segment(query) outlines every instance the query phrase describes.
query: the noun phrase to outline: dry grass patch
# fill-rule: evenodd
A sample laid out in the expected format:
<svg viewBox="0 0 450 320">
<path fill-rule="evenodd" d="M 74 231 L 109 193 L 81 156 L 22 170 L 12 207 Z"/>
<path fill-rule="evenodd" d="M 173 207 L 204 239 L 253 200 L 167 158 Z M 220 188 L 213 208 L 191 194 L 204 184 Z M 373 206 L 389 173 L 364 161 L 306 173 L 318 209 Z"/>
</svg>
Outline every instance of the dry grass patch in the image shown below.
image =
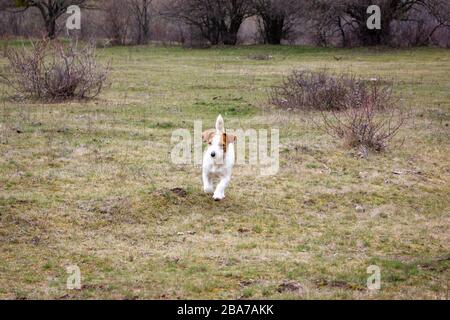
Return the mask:
<svg viewBox="0 0 450 320">
<path fill-rule="evenodd" d="M 448 78 L 450 59 L 446 50 L 424 49 L 374 53 L 364 50 L 338 52 L 349 57 L 336 63 L 336 50 L 284 46 L 276 50 L 270 47 L 242 47 L 234 49 L 186 50 L 179 48 L 106 48 L 101 55 L 114 61 L 113 84 L 95 100 L 47 105 L 24 102 L 19 107 L 3 93 L 0 112 L 0 297 L 9 299 L 44 298 L 77 299 L 264 298 L 370 298 L 443 298 L 447 293 L 448 261 L 439 261 L 449 253 L 449 140 L 447 119 L 435 112 L 449 112 Z M 336 73 L 349 69 L 366 79 L 375 71 L 395 77 L 403 83 L 399 89 L 405 94 L 405 103 L 413 108 L 413 119 L 398 132 L 399 139 L 407 138 L 402 146 L 363 159 L 335 143 L 333 139 L 297 114 L 288 116 L 278 110 L 257 110 L 255 101 L 264 101 L 268 88 L 279 82 L 286 72 L 299 65 L 318 70 L 326 66 Z M 201 191 L 200 167 L 173 165 L 170 161 L 170 136 L 175 128 L 193 128 L 194 119 L 212 124 L 220 111 L 230 128 L 280 128 L 280 173 L 269 178 L 256 175 L 248 166 L 237 166 L 225 202 L 216 203 Z M 375 293 L 366 290 L 367 266 L 379 264 L 382 274 L 382 289 Z M 82 272 L 82 291 L 66 290 L 66 266 L 77 264 Z M 249 54 L 271 54 L 275 59 L 260 61 L 240 58 Z"/>
</svg>

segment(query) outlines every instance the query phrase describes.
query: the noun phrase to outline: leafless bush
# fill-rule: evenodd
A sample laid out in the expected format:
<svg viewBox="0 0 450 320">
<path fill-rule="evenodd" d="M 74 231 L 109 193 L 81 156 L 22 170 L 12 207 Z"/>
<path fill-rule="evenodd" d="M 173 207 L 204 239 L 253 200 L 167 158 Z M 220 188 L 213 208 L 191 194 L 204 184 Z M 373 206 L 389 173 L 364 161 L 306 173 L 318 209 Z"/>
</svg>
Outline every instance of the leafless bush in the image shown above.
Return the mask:
<svg viewBox="0 0 450 320">
<path fill-rule="evenodd" d="M 28 47 L 12 48 L 8 49 L 6 56 L 9 62 L 8 72 L 9 76 L 3 76 L 7 83 L 21 94 L 44 100 L 64 100 L 76 98 L 92 98 L 97 96 L 105 85 L 110 66 L 101 64 L 97 61 L 94 45 L 89 45 L 79 49 L 76 43 L 65 46 L 59 41 L 41 40 L 33 43 Z"/>
<path fill-rule="evenodd" d="M 332 77 L 326 71 L 314 72 L 298 70 L 294 70 L 291 74 L 284 79 L 281 85 L 272 88 L 269 93 L 269 103 L 283 109 L 299 111 L 324 110 L 339 110 L 345 107 L 345 99 L 347 94 L 352 88 L 356 86 L 354 78 L 340 76 L 338 77 Z"/>
<path fill-rule="evenodd" d="M 370 95 L 377 110 L 383 110 L 391 108 L 393 103 L 392 94 L 392 83 L 378 79 L 375 81 L 366 80 L 358 78 L 352 75 L 342 75 L 334 76 L 329 74 L 325 71 L 311 72 L 312 71 L 295 70 L 288 76 L 283 81 L 281 85 L 273 87 L 269 92 L 269 103 L 283 109 L 298 111 L 320 111 L 343 110 L 349 108 L 358 108 L 364 104 L 366 98 Z"/>
<path fill-rule="evenodd" d="M 377 78 L 366 80 L 350 75 L 331 76 L 325 71 L 316 72 L 302 71 L 294 71 L 283 81 L 282 85 L 273 88 L 269 95 L 269 100 L 271 104 L 289 111 L 320 111 L 323 121 L 313 123 L 325 129 L 326 132 L 333 136 L 344 140 L 345 144 L 351 147 L 362 147 L 378 151 L 384 150 L 406 120 L 406 116 L 398 106 L 398 101 L 393 94 L 393 83 Z"/>
<path fill-rule="evenodd" d="M 344 107 L 339 110 L 332 110 L 329 112 L 321 112 L 323 120 L 322 124 L 329 135 L 342 139 L 348 147 L 360 147 L 380 152 L 386 149 L 389 143 L 405 122 L 407 118 L 405 113 L 397 104 L 397 99 L 393 96 L 392 91 L 393 86 L 391 82 L 383 82 L 378 79 L 367 82 L 358 82 L 363 84 L 355 87 L 346 94 L 344 101 Z"/>
</svg>

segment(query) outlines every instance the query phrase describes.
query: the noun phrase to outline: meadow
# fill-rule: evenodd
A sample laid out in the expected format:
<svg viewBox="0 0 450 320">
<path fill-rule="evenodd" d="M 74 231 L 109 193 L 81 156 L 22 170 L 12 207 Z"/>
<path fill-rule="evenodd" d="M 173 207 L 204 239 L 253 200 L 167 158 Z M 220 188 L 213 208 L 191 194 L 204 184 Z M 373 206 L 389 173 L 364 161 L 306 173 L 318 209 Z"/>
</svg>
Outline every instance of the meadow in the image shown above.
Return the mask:
<svg viewBox="0 0 450 320">
<path fill-rule="evenodd" d="M 0 85 L 0 299 L 255 299 L 447 299 L 450 287 L 450 50 L 430 48 L 407 49 L 331 49 L 294 46 L 248 46 L 205 49 L 189 49 L 178 47 L 148 46 L 98 49 L 101 59 L 111 62 L 110 86 L 95 100 L 58 103 L 44 103 L 14 98 L 14 93 L 4 85 Z M 396 91 L 404 107 L 411 111 L 410 118 L 386 151 L 362 157 L 316 126 L 303 114 L 290 113 L 267 106 L 267 91 L 293 69 L 319 70 L 325 68 L 334 73 L 351 73 L 364 77 L 384 76 L 394 80 Z M 249 166 L 236 166 L 225 201 L 216 202 L 202 191 L 200 167 L 195 165 L 174 165 L 170 159 L 172 131 L 181 128 L 192 130 L 195 119 L 211 127 L 220 112 L 228 128 L 280 129 L 280 170 L 275 176 L 260 176 Z M 82 290 L 68 290 L 66 266 L 78 265 L 82 278 Z M 371 291 L 366 286 L 369 265 L 379 266 L 381 273 L 381 290 Z M 7 63 L 0 54 L 0 67 Z"/>
</svg>

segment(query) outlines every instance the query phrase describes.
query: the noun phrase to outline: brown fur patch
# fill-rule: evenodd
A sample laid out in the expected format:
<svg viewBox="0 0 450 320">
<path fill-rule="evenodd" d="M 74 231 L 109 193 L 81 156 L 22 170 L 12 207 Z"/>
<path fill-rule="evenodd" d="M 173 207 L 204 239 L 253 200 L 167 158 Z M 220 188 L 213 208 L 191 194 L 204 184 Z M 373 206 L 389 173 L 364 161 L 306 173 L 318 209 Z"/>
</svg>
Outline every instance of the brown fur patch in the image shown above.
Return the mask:
<svg viewBox="0 0 450 320">
<path fill-rule="evenodd" d="M 234 135 L 223 133 L 221 139 L 220 143 L 222 144 L 224 152 L 226 152 L 228 144 L 236 142 L 237 138 L 235 135 Z"/>
<path fill-rule="evenodd" d="M 212 139 L 213 139 L 215 134 L 215 130 L 211 129 L 210 129 L 203 132 L 202 135 L 203 142 L 207 143 L 211 143 Z"/>
<path fill-rule="evenodd" d="M 226 142 L 227 144 L 234 143 L 237 141 L 237 136 L 231 134 L 227 134 L 226 137 Z"/>
<path fill-rule="evenodd" d="M 227 142 L 226 144 L 227 139 L 227 135 L 226 133 L 222 133 L 222 134 L 220 142 L 223 148 L 224 153 L 226 153 L 227 147 Z"/>
<path fill-rule="evenodd" d="M 223 147 L 224 152 L 226 152 L 227 146 L 228 144 L 233 143 L 237 141 L 237 137 L 234 135 L 230 134 L 222 133 L 220 143 Z M 203 142 L 210 144 L 213 139 L 215 135 L 216 131 L 217 130 L 211 129 L 207 130 L 202 133 L 202 138 Z"/>
</svg>

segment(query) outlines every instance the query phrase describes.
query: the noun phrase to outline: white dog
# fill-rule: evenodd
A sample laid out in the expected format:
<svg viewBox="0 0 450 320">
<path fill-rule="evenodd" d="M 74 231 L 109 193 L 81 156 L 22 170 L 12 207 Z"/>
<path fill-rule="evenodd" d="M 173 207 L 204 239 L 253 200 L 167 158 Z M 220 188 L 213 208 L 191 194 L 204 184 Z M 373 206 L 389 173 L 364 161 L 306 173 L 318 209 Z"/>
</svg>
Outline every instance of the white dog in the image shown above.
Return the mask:
<svg viewBox="0 0 450 320">
<path fill-rule="evenodd" d="M 204 192 L 209 193 L 213 193 L 213 199 L 217 201 L 223 200 L 225 196 L 224 192 L 231 179 L 232 170 L 235 160 L 234 142 L 236 142 L 236 136 L 226 133 L 224 126 L 224 121 L 221 115 L 219 115 L 216 121 L 216 128 L 203 132 L 202 137 L 204 142 L 208 143 L 208 147 L 203 158 L 203 169 L 202 176 L 203 180 Z M 218 176 L 220 179 L 215 191 L 211 180 L 212 176 Z"/>
</svg>

